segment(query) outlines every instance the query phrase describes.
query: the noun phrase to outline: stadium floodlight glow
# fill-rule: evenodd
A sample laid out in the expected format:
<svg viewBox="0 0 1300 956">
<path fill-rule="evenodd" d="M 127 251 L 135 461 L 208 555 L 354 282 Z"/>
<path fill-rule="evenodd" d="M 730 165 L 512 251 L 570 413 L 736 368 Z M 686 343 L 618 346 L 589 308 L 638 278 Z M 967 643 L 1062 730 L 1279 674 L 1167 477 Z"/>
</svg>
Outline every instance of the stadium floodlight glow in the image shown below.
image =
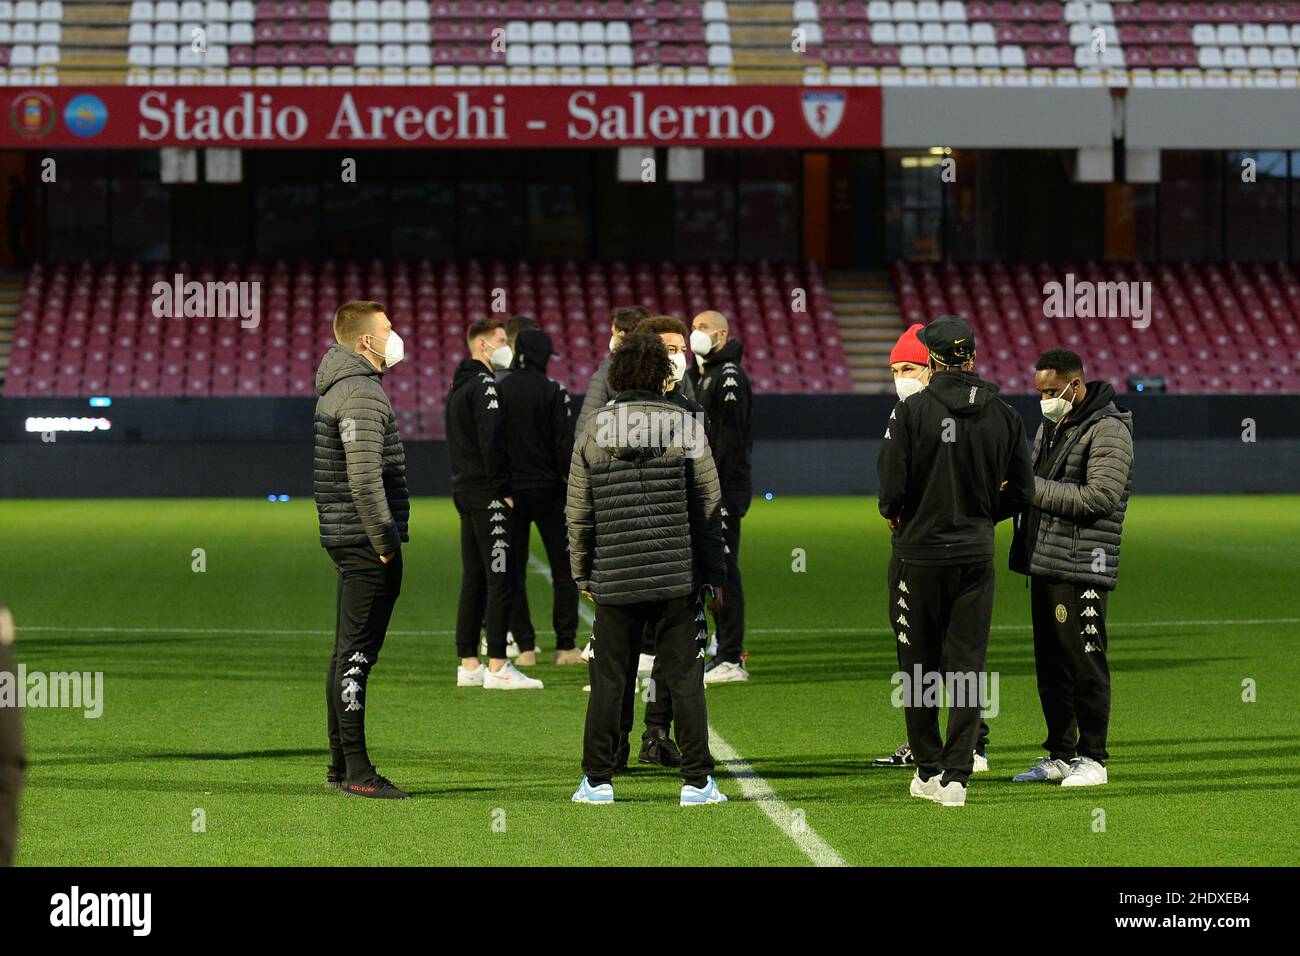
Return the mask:
<svg viewBox="0 0 1300 956">
<path fill-rule="evenodd" d="M 89 398 L 89 407 L 111 407 L 112 403 L 112 398 L 107 396 L 96 396 Z"/>
<path fill-rule="evenodd" d="M 111 427 L 111 421 L 106 418 L 51 416 L 42 417 L 32 416 L 25 420 L 25 431 L 31 433 L 74 432 L 83 432 L 108 431 Z"/>
</svg>

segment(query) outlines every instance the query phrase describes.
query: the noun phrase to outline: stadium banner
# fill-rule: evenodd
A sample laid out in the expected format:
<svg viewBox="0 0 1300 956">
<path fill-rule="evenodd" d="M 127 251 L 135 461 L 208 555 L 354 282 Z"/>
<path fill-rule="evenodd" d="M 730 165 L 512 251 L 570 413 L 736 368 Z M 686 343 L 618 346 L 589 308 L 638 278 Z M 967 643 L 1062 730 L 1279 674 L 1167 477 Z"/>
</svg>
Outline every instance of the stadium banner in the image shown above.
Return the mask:
<svg viewBox="0 0 1300 956">
<path fill-rule="evenodd" d="M 881 145 L 881 100 L 879 88 L 807 88 L 794 86 L 664 87 L 447 87 L 419 86 L 325 87 L 173 87 L 49 87 L 5 91 L 6 120 L 0 128 L 0 147 L 41 149 L 52 148 L 232 147 L 253 148 L 619 147 L 629 146 L 865 148 Z"/>
</svg>

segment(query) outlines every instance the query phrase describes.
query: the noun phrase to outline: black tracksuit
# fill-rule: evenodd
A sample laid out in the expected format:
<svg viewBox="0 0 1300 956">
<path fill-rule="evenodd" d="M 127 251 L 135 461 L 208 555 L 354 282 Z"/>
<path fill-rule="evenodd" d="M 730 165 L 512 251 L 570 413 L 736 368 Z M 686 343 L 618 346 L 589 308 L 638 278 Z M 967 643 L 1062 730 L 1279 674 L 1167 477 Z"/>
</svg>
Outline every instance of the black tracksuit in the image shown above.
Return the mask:
<svg viewBox="0 0 1300 956">
<path fill-rule="evenodd" d="M 505 499 L 513 494 L 504 414 L 495 377 L 482 363 L 467 357 L 456 369 L 446 408 L 446 433 L 451 467 L 453 500 L 460 517 L 462 568 L 462 581 L 455 638 L 459 657 L 465 658 L 477 656 L 480 630 L 486 630 L 488 656 L 497 660 L 506 658 L 507 631 L 517 585 L 514 549 L 511 542 L 511 510 Z"/>
<path fill-rule="evenodd" d="M 1033 474 L 1020 416 L 997 397 L 998 387 L 967 372 L 935 372 L 927 388 L 894 406 L 878 459 L 880 514 L 896 521 L 890 570 L 890 618 L 895 630 L 900 672 L 911 680 L 913 693 L 904 703 L 909 740 L 922 781 L 942 771 L 942 784 L 968 782 L 980 727 L 981 700 L 967 696 L 950 706 L 946 743 L 940 737 L 937 708 L 922 700 L 921 688 L 915 685 L 916 665 L 923 675 L 941 676 L 945 685 L 964 676 L 982 687 L 994 592 L 994 525 L 1020 511 L 1033 497 Z"/>
<path fill-rule="evenodd" d="M 536 635 L 530 616 L 526 590 L 531 524 L 537 525 L 550 568 L 553 593 L 553 620 L 557 650 L 575 648 L 578 619 L 578 591 L 571 575 L 564 516 L 565 490 L 573 442 L 573 424 L 570 414 L 570 398 L 563 386 L 547 377 L 544 371 L 552 349 L 549 336 L 534 330 L 524 330 L 516 337 L 516 357 L 510 369 L 497 373 L 497 389 L 506 412 L 506 434 L 515 504 L 512 519 L 512 545 L 518 578 L 509 628 L 522 651 L 535 650 Z"/>
<path fill-rule="evenodd" d="M 752 454 L 752 386 L 740 363 L 743 353 L 742 342 L 732 339 L 704 358 L 702 367 L 690 370 L 696 401 L 703 407 L 708 419 L 708 440 L 716 462 L 722 493 L 723 529 L 727 552 L 727 582 L 722 610 L 716 614 L 718 641 L 718 661 L 739 663 L 743 656 L 745 619 L 744 598 L 739 563 L 741 539 L 741 520 L 747 512 L 752 498 L 751 458 Z"/>
</svg>

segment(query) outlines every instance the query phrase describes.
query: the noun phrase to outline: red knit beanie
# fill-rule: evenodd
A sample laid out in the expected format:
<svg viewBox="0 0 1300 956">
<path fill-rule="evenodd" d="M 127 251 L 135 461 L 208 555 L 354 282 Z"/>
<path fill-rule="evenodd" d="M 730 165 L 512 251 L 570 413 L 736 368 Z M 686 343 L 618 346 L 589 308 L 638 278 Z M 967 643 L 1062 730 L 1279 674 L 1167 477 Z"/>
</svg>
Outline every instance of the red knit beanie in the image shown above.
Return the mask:
<svg viewBox="0 0 1300 956">
<path fill-rule="evenodd" d="M 901 362 L 906 362 L 922 366 L 928 363 L 929 352 L 925 345 L 920 342 L 917 333 L 924 328 L 923 324 L 917 323 L 908 328 L 900 337 L 890 354 L 889 359 L 889 365 Z"/>
</svg>

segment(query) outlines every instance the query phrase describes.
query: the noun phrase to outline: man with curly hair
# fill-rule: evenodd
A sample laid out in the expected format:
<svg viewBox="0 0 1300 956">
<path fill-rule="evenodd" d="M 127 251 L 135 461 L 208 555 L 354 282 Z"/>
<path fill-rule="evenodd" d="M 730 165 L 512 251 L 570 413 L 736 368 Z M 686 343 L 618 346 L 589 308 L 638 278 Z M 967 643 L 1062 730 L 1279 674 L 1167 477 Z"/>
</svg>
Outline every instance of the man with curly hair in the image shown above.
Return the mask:
<svg viewBox="0 0 1300 956">
<path fill-rule="evenodd" d="M 672 697 L 682 758 L 680 803 L 685 807 L 726 801 L 713 779 L 703 681 L 704 643 L 696 608 L 702 592 L 712 594 L 714 608 L 722 606 L 726 567 L 717 472 L 704 434 L 681 408 L 663 397 L 674 369 L 660 336 L 635 332 L 627 335 L 612 356 L 608 379 L 613 401 L 595 412 L 576 438 L 567 489 L 567 513 L 572 571 L 575 583 L 596 608 L 589 666 L 591 689 L 584 736 L 583 781 L 571 799 L 578 803 L 612 804 L 626 684 L 634 672 L 645 628 L 653 627 L 663 680 Z"/>
</svg>

